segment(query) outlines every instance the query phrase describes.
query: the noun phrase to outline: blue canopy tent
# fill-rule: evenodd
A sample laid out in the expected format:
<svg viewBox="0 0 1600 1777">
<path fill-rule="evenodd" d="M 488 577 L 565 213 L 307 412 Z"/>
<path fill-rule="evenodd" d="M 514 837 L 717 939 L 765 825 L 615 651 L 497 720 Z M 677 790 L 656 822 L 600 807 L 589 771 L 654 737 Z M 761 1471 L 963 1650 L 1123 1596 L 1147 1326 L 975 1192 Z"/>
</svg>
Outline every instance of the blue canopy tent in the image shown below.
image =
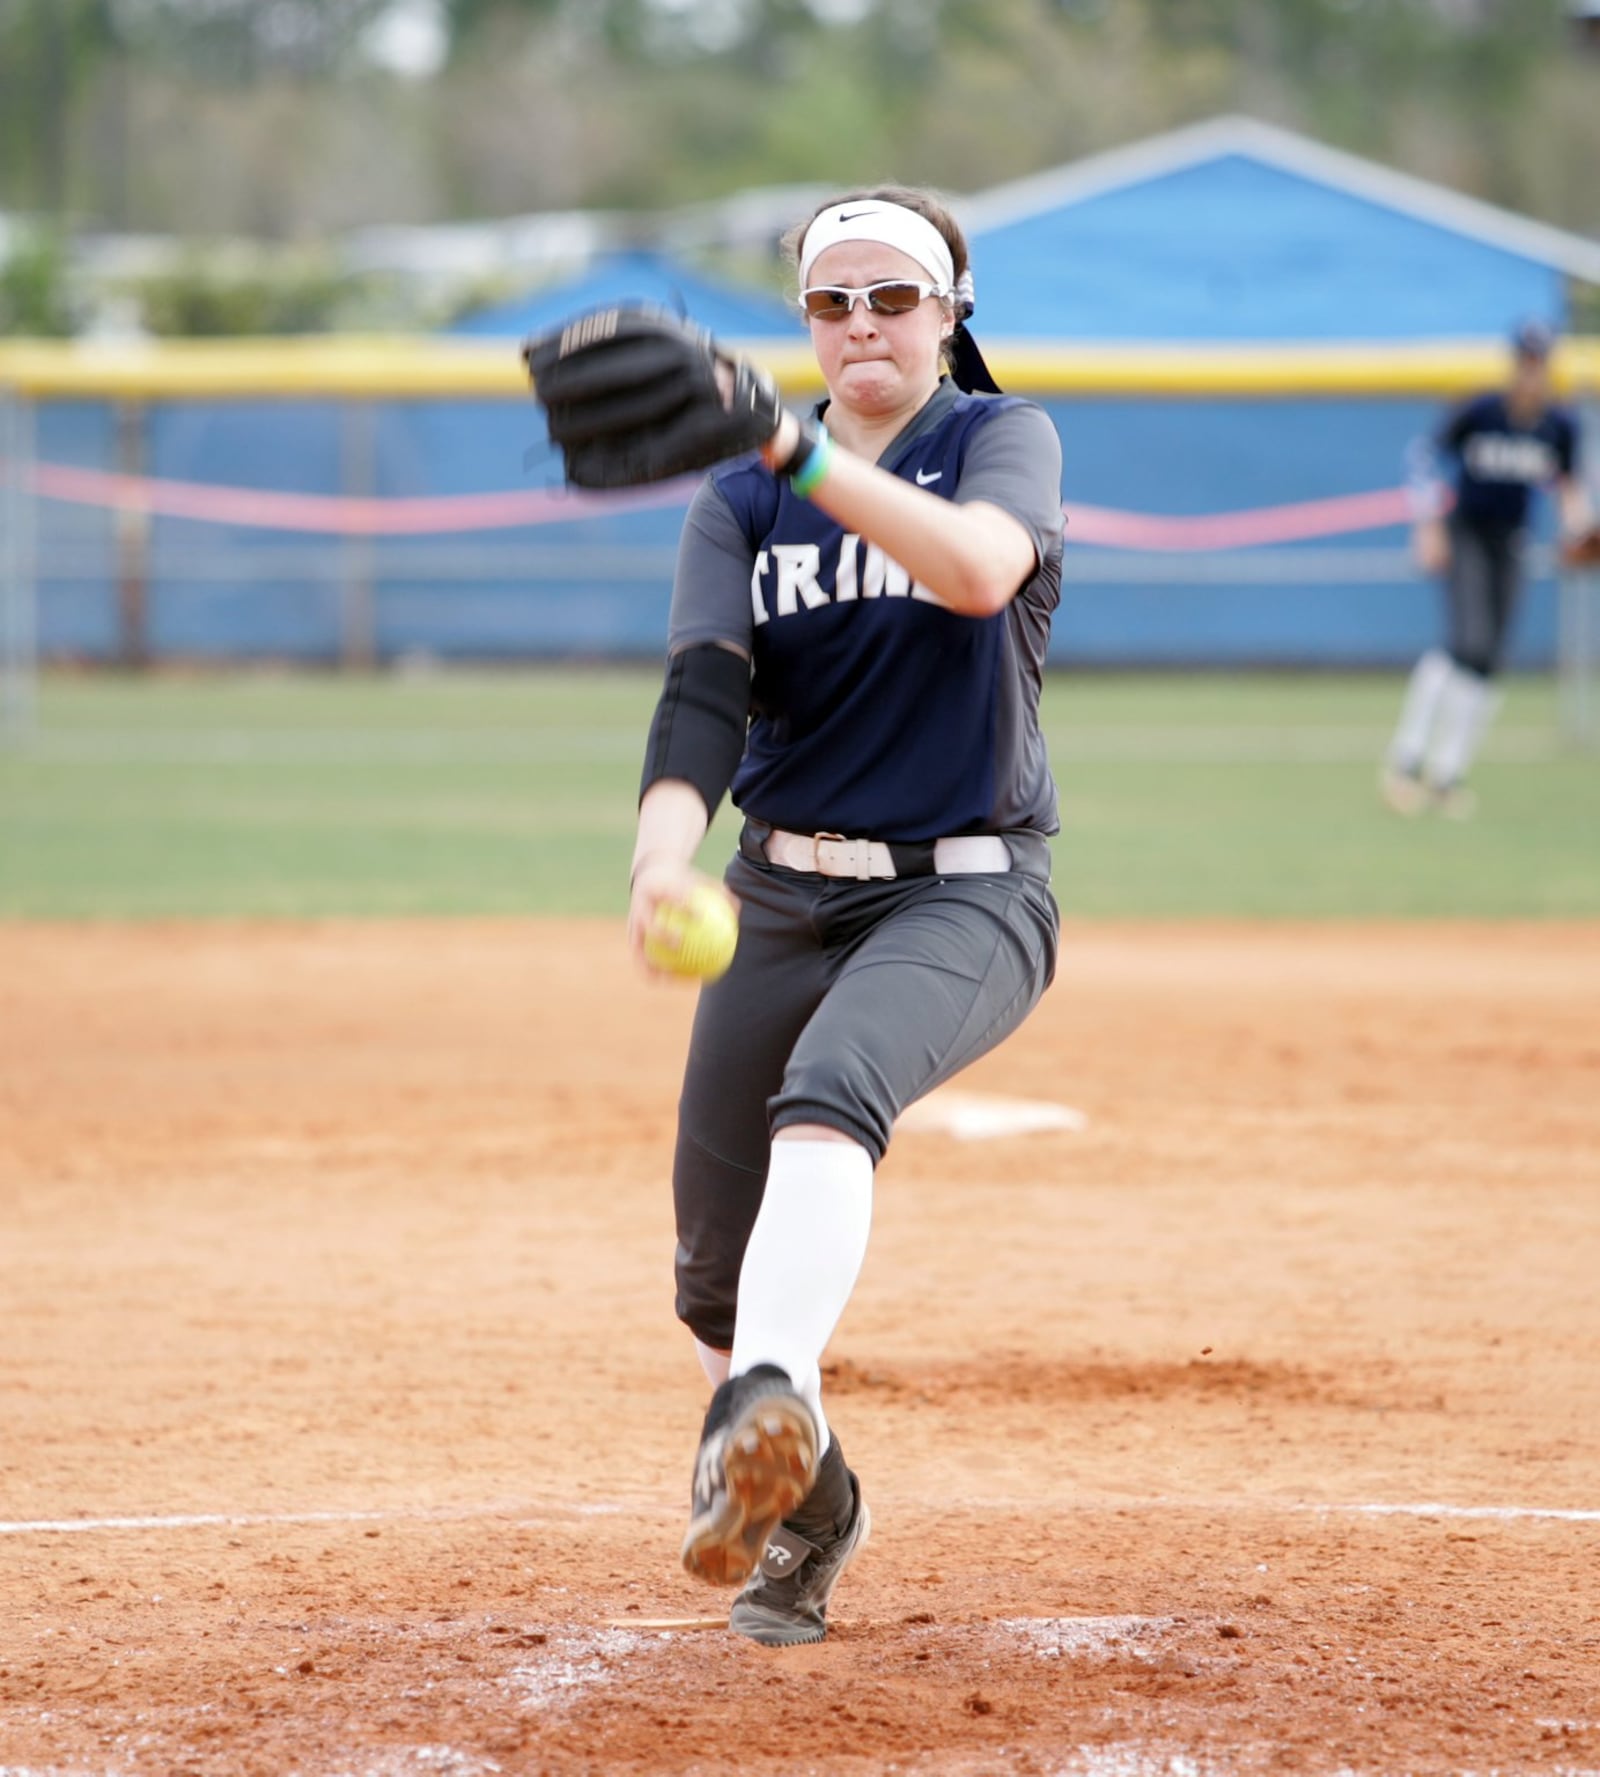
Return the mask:
<svg viewBox="0 0 1600 1777">
<path fill-rule="evenodd" d="M 997 336 L 1032 338 L 1192 340 L 1392 340 L 1501 334 L 1517 317 L 1535 316 L 1559 327 L 1567 320 L 1566 279 L 1600 280 L 1600 246 L 1247 118 L 1222 118 L 990 190 L 961 212 L 973 247 L 983 329 Z"/>
<path fill-rule="evenodd" d="M 656 303 L 682 313 L 717 336 L 742 339 L 798 337 L 800 324 L 796 313 L 776 298 L 713 281 L 668 255 L 650 249 L 629 249 L 598 256 L 580 276 L 477 311 L 459 319 L 449 331 L 456 334 L 522 336 L 542 330 L 585 310 L 621 302 L 642 301 Z"/>
<path fill-rule="evenodd" d="M 976 278 L 979 341 L 1260 342 L 1381 343 L 1504 336 L 1518 319 L 1566 322 L 1570 281 L 1600 282 L 1600 245 L 1246 118 L 1220 118 L 989 190 L 962 207 Z M 1351 537 L 1328 535 L 1290 546 L 1174 556 L 1085 548 L 1069 551 L 1067 592 L 1053 640 L 1057 658 L 1129 662 L 1252 661 L 1401 664 L 1437 635 L 1435 592 L 1411 570 L 1400 525 Z M 1305 399 L 1094 398 L 1050 403 L 1064 446 L 1063 496 L 1070 522 L 1074 499 L 1128 513 L 1168 516 L 1234 513 L 1248 514 L 1397 486 L 1408 441 L 1435 423 L 1438 403 L 1355 394 Z M 1536 584 L 1518 629 L 1517 661 L 1546 664 L 1555 650 L 1556 588 L 1548 577 Z"/>
</svg>

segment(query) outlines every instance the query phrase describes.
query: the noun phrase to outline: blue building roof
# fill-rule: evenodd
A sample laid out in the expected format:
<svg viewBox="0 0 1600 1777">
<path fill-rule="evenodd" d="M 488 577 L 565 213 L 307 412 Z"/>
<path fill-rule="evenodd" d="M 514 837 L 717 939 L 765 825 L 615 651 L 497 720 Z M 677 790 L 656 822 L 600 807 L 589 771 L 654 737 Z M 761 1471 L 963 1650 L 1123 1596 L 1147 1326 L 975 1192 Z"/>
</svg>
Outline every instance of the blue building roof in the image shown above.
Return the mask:
<svg viewBox="0 0 1600 1777">
<path fill-rule="evenodd" d="M 980 337 L 1246 340 L 1385 339 L 1500 334 L 1522 316 L 1562 325 L 1567 315 L 1566 283 L 1573 277 L 1600 282 L 1600 246 L 1248 119 L 1221 119 L 980 194 L 963 213 L 973 253 L 978 299 L 974 328 Z"/>
<path fill-rule="evenodd" d="M 713 282 L 665 254 L 643 248 L 600 255 L 578 278 L 556 285 L 542 287 L 514 300 L 475 312 L 457 321 L 449 331 L 456 334 L 521 336 L 546 329 L 590 308 L 635 301 L 657 303 L 680 312 L 718 336 L 728 338 L 799 337 L 800 325 L 797 315 L 774 296 Z"/>
</svg>

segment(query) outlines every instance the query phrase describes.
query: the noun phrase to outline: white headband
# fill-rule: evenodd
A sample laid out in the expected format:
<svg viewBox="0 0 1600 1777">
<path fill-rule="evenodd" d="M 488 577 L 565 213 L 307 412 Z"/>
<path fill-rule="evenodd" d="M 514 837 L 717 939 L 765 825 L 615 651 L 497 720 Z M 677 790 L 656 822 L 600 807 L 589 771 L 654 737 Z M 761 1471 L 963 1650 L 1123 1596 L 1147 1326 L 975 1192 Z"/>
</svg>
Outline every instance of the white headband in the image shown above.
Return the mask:
<svg viewBox="0 0 1600 1777">
<path fill-rule="evenodd" d="M 909 256 L 933 278 L 942 292 L 950 292 L 954 283 L 953 262 L 949 246 L 937 228 L 923 216 L 909 208 L 880 199 L 861 199 L 832 206 L 817 216 L 807 229 L 799 254 L 800 284 L 805 287 L 813 263 L 823 251 L 843 242 L 868 241 L 891 247 Z"/>
</svg>

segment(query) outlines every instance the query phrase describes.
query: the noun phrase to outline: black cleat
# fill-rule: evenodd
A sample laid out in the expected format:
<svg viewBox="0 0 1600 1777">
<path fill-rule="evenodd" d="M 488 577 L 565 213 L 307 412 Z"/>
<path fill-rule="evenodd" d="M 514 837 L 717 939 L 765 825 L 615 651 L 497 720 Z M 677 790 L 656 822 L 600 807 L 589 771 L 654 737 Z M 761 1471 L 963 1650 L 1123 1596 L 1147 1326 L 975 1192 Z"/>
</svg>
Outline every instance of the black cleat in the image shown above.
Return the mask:
<svg viewBox="0 0 1600 1777">
<path fill-rule="evenodd" d="M 756 1568 L 769 1535 L 810 1493 L 818 1471 L 818 1430 L 811 1411 L 781 1368 L 764 1364 L 721 1385 L 714 1394 L 703 1428 L 692 1492 L 692 1518 L 682 1546 L 682 1564 L 688 1572 L 717 1585 L 741 1585 Z"/>
<path fill-rule="evenodd" d="M 766 1646 L 788 1646 L 819 1642 L 825 1638 L 828 1603 L 837 1581 L 870 1535 L 870 1516 L 854 1474 L 847 1468 L 835 1438 L 820 1463 L 817 1484 L 798 1512 L 766 1537 L 758 1566 L 733 1605 L 729 1626 L 737 1633 Z"/>
</svg>

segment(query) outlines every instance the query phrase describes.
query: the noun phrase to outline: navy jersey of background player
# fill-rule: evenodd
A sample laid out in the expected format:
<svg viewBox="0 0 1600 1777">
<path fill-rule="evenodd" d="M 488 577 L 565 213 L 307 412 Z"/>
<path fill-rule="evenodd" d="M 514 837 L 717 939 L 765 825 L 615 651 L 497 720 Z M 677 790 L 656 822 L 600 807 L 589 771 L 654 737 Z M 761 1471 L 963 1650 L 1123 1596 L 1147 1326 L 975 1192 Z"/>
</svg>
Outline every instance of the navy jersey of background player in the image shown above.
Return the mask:
<svg viewBox="0 0 1600 1777">
<path fill-rule="evenodd" d="M 787 830 L 911 842 L 955 834 L 1026 828 L 1057 832 L 1056 800 L 1037 712 L 1050 617 L 1059 599 L 1061 567 L 1060 445 L 1043 410 L 1017 398 L 967 395 L 946 381 L 880 459 L 880 466 L 926 490 L 965 502 L 985 500 L 1016 516 L 1033 538 L 1040 566 L 1006 610 L 985 619 L 948 612 L 877 547 L 843 527 L 748 459 L 712 471 L 690 510 L 674 593 L 669 648 L 721 641 L 739 646 L 753 661 L 752 718 L 745 755 L 732 784 L 733 801 L 748 817 Z"/>
<path fill-rule="evenodd" d="M 1530 490 L 1575 473 L 1576 427 L 1572 417 L 1560 407 L 1547 407 L 1532 424 L 1521 424 L 1512 416 L 1505 394 L 1491 391 L 1468 401 L 1449 418 L 1436 436 L 1437 449 L 1456 460 L 1456 512 L 1464 522 L 1486 529 L 1514 531 L 1526 522 Z"/>
</svg>

